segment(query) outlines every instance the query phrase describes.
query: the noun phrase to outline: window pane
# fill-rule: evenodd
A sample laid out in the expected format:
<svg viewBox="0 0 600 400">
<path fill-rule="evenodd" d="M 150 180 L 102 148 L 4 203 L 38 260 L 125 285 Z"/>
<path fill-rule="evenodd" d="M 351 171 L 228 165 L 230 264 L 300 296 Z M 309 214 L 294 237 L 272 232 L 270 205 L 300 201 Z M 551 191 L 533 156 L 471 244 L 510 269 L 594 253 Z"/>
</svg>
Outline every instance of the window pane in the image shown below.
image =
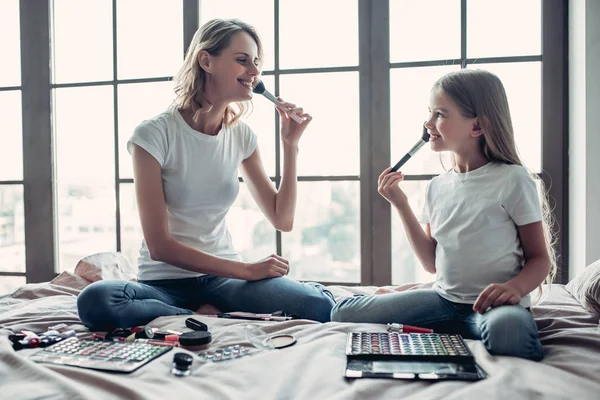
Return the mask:
<svg viewBox="0 0 600 400">
<path fill-rule="evenodd" d="M 117 31 L 118 75 L 119 79 L 171 76 L 175 75 L 180 67 L 183 60 L 183 17 L 181 1 L 159 0 L 118 0 L 117 5 Z"/>
<path fill-rule="evenodd" d="M 107 1 L 101 2 L 82 2 L 75 0 L 55 0 L 53 4 L 53 13 L 54 17 L 52 42 L 54 46 L 54 81 L 58 83 L 112 80 L 113 76 L 112 9 L 112 3 Z M 82 43 L 82 35 L 86 37 Z"/>
<path fill-rule="evenodd" d="M 274 0 L 255 0 L 251 1 L 243 0 L 201 0 L 199 13 L 200 21 L 200 26 L 215 18 L 234 18 L 250 24 L 256 29 L 263 45 L 264 59 L 262 67 L 262 71 L 274 70 Z"/>
<path fill-rule="evenodd" d="M 245 184 L 240 183 L 240 189 L 238 197 L 232 206 L 227 216 L 227 226 L 230 232 L 235 250 L 239 253 L 245 262 L 253 262 L 258 261 L 272 254 L 276 253 L 276 238 L 275 229 L 260 210 L 252 197 Z"/>
<path fill-rule="evenodd" d="M 0 296 L 12 293 L 21 286 L 26 284 L 26 278 L 24 277 L 0 276 Z"/>
<path fill-rule="evenodd" d="M 343 66 L 358 66 L 358 0 L 306 0 L 300 3 L 293 1 L 279 1 L 279 17 L 280 43 L 279 47 L 280 69 Z"/>
<path fill-rule="evenodd" d="M 138 266 L 138 257 L 143 238 L 143 233 L 139 216 L 134 184 L 120 184 L 120 206 L 121 240 L 121 252 L 133 266 Z"/>
<path fill-rule="evenodd" d="M 131 156 L 127 150 L 127 142 L 131 137 L 136 127 L 144 120 L 150 119 L 166 110 L 171 105 L 175 95 L 173 91 L 173 82 L 156 82 L 136 84 L 124 84 L 118 85 L 118 91 L 119 161 L 119 168 L 120 178 L 133 178 L 133 169 Z"/>
<path fill-rule="evenodd" d="M 484 69 L 494 73 L 502 80 L 507 94 L 513 125 L 517 147 L 523 162 L 532 172 L 541 173 L 541 150 L 542 146 L 541 133 L 541 99 L 542 95 L 541 82 L 541 62 L 533 62 L 529 63 L 474 64 L 468 66 L 469 68 Z"/>
<path fill-rule="evenodd" d="M 394 165 L 414 146 L 422 135 L 422 126 L 429 117 L 428 111 L 431 88 L 434 82 L 446 73 L 460 69 L 459 65 L 445 66 L 392 69 L 390 73 L 391 87 L 391 157 L 390 164 Z M 400 169 L 406 174 L 437 174 L 444 171 L 440 159 L 439 153 L 434 153 L 427 144 Z"/>
<path fill-rule="evenodd" d="M 401 62 L 452 59 L 460 58 L 461 52 L 461 36 L 460 27 L 461 23 L 460 0 L 427 0 L 423 1 L 405 0 L 390 0 L 390 59 L 392 63 Z"/>
<path fill-rule="evenodd" d="M 23 158 L 22 135 L 22 114 L 21 91 L 6 91 L 0 93 L 0 108 L 3 112 L 2 121 L 3 126 L 0 132 L 0 143 L 2 143 L 0 154 L 0 180 L 23 180 Z"/>
<path fill-rule="evenodd" d="M 275 137 L 275 117 L 276 111 L 274 105 L 261 95 L 255 94 L 252 103 L 252 113 L 243 119 L 256 134 L 258 139 L 258 144 L 261 156 L 266 173 L 270 176 L 275 176 L 275 146 L 276 142 Z M 274 80 L 273 76 L 264 76 L 260 78 L 270 92 L 274 93 Z"/>
<path fill-rule="evenodd" d="M 81 258 L 98 252 L 115 250 L 115 193 L 114 188 L 115 166 L 113 116 L 113 86 L 97 86 L 77 88 L 55 89 L 55 116 L 57 180 L 59 251 L 60 271 L 72 271 L 76 264 Z M 90 122 L 90 104 L 94 104 L 93 113 L 93 123 Z"/>
<path fill-rule="evenodd" d="M 541 55 L 541 0 L 467 0 L 467 54 L 468 58 L 481 57 Z"/>
<path fill-rule="evenodd" d="M 319 176 L 336 175 L 359 175 L 360 166 L 359 143 L 359 89 L 358 72 L 345 72 L 341 73 L 328 73 L 293 75 L 282 75 L 280 79 L 282 98 L 303 107 L 305 111 L 312 115 L 313 119 L 300 141 L 300 151 L 298 161 L 298 175 L 315 175 Z M 331 101 L 337 97 L 329 94 L 343 93 L 343 101 Z M 316 90 L 323 95 L 314 95 Z"/>
<path fill-rule="evenodd" d="M 397 213 L 393 210 L 392 215 L 392 284 L 400 284 L 410 282 L 429 282 L 435 279 L 434 275 L 429 273 L 424 270 L 409 243 L 400 219 Z M 406 181 L 401 183 L 401 187 L 408 197 L 411 207 L 416 214 L 420 213 L 424 204 L 425 196 L 425 191 L 428 181 Z"/>
<path fill-rule="evenodd" d="M 4 185 L 0 187 L 0 261 L 0 271 L 5 272 L 25 272 L 25 251 L 24 216 L 23 185 Z M 5 279 L 1 276 L 0 279 Z"/>
<path fill-rule="evenodd" d="M 360 207 L 359 182 L 299 182 L 298 187 L 298 196 L 294 228 L 292 232 L 282 234 L 283 257 L 290 262 L 290 277 L 295 279 L 331 282 L 360 282 Z"/>
<path fill-rule="evenodd" d="M 0 87 L 5 86 L 20 86 L 21 82 L 20 38 L 20 23 L 19 0 L 2 0 L 0 3 L 0 39 L 0 54 L 2 54 L 2 72 L 0 75 Z"/>
</svg>

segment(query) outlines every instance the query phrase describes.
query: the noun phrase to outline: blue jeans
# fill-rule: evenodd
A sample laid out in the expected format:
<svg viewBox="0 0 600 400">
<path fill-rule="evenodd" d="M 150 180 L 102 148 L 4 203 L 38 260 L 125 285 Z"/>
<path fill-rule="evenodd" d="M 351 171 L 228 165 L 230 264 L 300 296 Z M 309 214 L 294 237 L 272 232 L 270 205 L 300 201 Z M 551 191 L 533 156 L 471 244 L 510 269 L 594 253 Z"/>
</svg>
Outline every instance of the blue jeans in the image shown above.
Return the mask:
<svg viewBox="0 0 600 400">
<path fill-rule="evenodd" d="M 110 281 L 98 281 L 86 287 L 78 296 L 77 303 L 79 316 L 82 322 L 91 330 L 102 331 L 143 325 L 160 316 L 190 315 L 203 304 L 212 304 L 223 312 L 240 311 L 260 313 L 270 313 L 280 310 L 302 318 L 325 322 L 330 321 L 330 313 L 334 303 L 333 295 L 322 285 L 315 283 L 302 283 L 285 277 L 251 281 L 206 275 L 194 278 L 143 281 L 135 282 L 114 280 Z"/>
<path fill-rule="evenodd" d="M 340 322 L 395 323 L 431 328 L 436 332 L 457 333 L 468 339 L 482 340 L 487 350 L 492 354 L 518 357 L 538 361 L 545 357 L 533 316 L 527 309 L 518 305 L 509 305 L 493 308 L 482 314 L 474 312 L 471 304 L 454 303 L 445 299 L 432 289 L 426 289 L 371 296 L 357 296 L 345 298 L 335 305 L 331 313 L 331 320 Z"/>
</svg>

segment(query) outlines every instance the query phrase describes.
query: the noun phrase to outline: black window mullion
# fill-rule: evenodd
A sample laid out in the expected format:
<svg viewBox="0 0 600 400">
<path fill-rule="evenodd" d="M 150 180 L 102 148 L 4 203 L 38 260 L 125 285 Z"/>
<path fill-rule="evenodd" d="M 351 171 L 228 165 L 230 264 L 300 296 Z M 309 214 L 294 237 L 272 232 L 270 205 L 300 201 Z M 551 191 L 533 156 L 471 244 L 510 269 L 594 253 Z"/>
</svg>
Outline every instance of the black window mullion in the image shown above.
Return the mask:
<svg viewBox="0 0 600 400">
<path fill-rule="evenodd" d="M 359 79 L 360 101 L 360 195 L 361 269 L 361 285 L 386 285 L 391 283 L 391 216 L 389 203 L 377 193 L 378 174 L 389 165 L 390 153 L 390 71 L 389 48 L 389 1 L 379 1 L 359 0 Z"/>
<path fill-rule="evenodd" d="M 117 24 L 117 0 L 112 0 L 112 22 L 113 44 L 113 79 L 112 83 L 113 87 L 113 112 L 114 134 L 114 157 L 115 163 L 114 182 L 116 207 L 115 210 L 116 225 L 115 229 L 116 235 L 116 249 L 119 253 L 121 250 L 121 218 L 120 195 L 120 170 L 119 147 L 119 132 L 118 109 L 118 73 Z"/>
<path fill-rule="evenodd" d="M 277 96 L 280 92 L 280 76 L 281 72 L 279 66 L 279 58 L 280 54 L 279 49 L 280 44 L 279 19 L 279 0 L 274 0 L 274 73 L 274 89 Z M 278 112 L 274 109 L 275 125 L 275 185 L 278 190 L 281 182 L 281 159 L 280 136 L 281 135 L 279 122 L 280 120 Z M 276 253 L 281 256 L 283 255 L 282 240 L 282 233 L 278 230 L 276 230 Z"/>
<path fill-rule="evenodd" d="M 38 1 L 20 0 L 21 69 L 22 89 L 23 168 L 25 229 L 26 279 L 28 283 L 52 281 L 56 274 L 56 210 L 54 170 L 54 143 L 52 130 L 50 80 L 51 75 L 50 36 L 51 0 Z"/>
</svg>

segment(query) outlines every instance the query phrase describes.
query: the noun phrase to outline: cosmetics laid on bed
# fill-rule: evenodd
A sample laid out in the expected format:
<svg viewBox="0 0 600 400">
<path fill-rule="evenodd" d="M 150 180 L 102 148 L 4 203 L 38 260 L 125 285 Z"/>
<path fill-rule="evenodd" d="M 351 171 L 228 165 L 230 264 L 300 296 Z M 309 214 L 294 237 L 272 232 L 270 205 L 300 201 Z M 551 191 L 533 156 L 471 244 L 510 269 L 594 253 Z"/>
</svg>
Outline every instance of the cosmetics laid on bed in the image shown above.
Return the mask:
<svg viewBox="0 0 600 400">
<path fill-rule="evenodd" d="M 73 366 L 97 370 L 128 373 L 132 372 L 156 358 L 171 350 L 172 346 L 159 346 L 142 342 L 124 342 L 85 340 L 73 337 L 30 355 L 29 359 L 36 362 Z"/>
<path fill-rule="evenodd" d="M 271 314 L 262 314 L 247 312 L 237 312 L 221 313 L 214 315 L 208 315 L 209 317 L 213 317 L 229 319 L 255 320 L 258 321 L 285 321 L 293 319 L 294 316 L 286 315 L 279 311 Z"/>
<path fill-rule="evenodd" d="M 473 355 L 461 336 L 456 334 L 384 332 L 350 332 L 347 337 L 346 350 L 347 362 L 344 376 L 348 378 L 384 378 L 418 380 L 465 380 L 472 381 L 484 379 L 487 375 L 476 363 Z"/>
</svg>

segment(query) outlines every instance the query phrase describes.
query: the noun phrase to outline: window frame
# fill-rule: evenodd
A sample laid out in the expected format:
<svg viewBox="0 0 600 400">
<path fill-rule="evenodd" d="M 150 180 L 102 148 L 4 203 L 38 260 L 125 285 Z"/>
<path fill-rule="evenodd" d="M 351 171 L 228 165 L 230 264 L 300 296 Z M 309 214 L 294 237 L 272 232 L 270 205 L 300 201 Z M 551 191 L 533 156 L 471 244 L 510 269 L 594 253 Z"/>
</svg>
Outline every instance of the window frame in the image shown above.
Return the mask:
<svg viewBox="0 0 600 400">
<path fill-rule="evenodd" d="M 23 146 L 23 181 L 0 181 L 0 185 L 23 185 L 24 192 L 26 265 L 26 274 L 0 272 L 0 276 L 26 276 L 28 283 L 49 281 L 57 275 L 57 220 L 55 188 L 55 139 L 52 127 L 52 88 L 103 85 L 114 85 L 115 173 L 116 219 L 116 251 L 121 250 L 120 185 L 134 182 L 119 176 L 118 84 L 129 83 L 162 82 L 172 77 L 118 80 L 116 73 L 116 0 L 113 0 L 113 81 L 100 82 L 51 84 L 51 61 L 51 0 L 33 2 L 20 0 L 21 62 L 21 86 L 0 88 L 0 90 L 22 90 Z M 264 75 L 275 75 L 275 93 L 279 93 L 279 77 L 286 74 L 352 71 L 359 72 L 360 114 L 360 176 L 299 176 L 298 181 L 360 181 L 361 283 L 323 282 L 328 284 L 363 285 L 391 285 L 391 207 L 377 192 L 377 179 L 380 172 L 387 167 L 390 159 L 390 70 L 395 68 L 442 65 L 450 61 L 466 65 L 474 60 L 466 58 L 466 22 L 467 0 L 461 0 L 461 59 L 397 63 L 389 62 L 389 1 L 358 0 L 359 48 L 359 66 L 292 69 L 279 69 L 279 0 L 274 0 L 275 66 L 273 71 L 266 71 Z M 478 59 L 478 63 L 542 61 L 542 177 L 549 190 L 557 224 L 559 228 L 556 248 L 561 257 L 556 282 L 565 284 L 568 280 L 568 115 L 567 0 L 543 0 L 542 5 L 542 56 L 505 57 Z M 199 24 L 200 0 L 183 0 L 183 52 L 187 48 Z M 277 187 L 281 179 L 281 157 L 279 124 L 275 123 L 275 176 L 270 177 Z M 409 175 L 406 180 L 428 180 L 433 175 Z M 281 232 L 276 232 L 277 254 L 282 252 Z"/>
</svg>

